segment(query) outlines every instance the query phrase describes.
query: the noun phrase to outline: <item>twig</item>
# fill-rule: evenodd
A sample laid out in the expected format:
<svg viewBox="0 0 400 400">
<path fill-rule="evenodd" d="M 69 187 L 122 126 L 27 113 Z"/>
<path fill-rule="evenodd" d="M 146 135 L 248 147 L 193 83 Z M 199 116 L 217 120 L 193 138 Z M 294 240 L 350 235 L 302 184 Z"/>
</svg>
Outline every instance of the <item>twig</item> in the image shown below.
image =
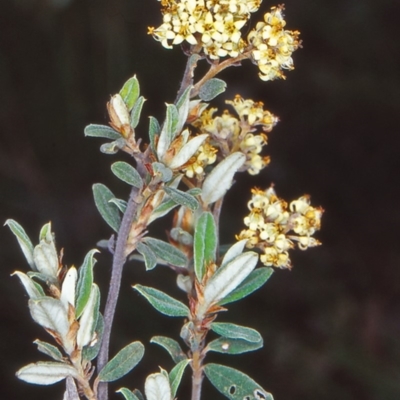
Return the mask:
<svg viewBox="0 0 400 400">
<path fill-rule="evenodd" d="M 97 369 L 99 373 L 102 370 L 108 361 L 109 357 L 109 349 L 111 330 L 115 313 L 116 306 L 119 295 L 123 268 L 126 260 L 126 246 L 128 237 L 136 212 L 138 205 L 135 199 L 140 189 L 133 187 L 128 202 L 127 207 L 122 219 L 117 239 L 114 253 L 110 285 L 104 313 L 104 329 L 102 341 L 97 361 Z M 100 382 L 98 389 L 98 400 L 108 400 L 108 384 L 104 382 Z"/>
</svg>

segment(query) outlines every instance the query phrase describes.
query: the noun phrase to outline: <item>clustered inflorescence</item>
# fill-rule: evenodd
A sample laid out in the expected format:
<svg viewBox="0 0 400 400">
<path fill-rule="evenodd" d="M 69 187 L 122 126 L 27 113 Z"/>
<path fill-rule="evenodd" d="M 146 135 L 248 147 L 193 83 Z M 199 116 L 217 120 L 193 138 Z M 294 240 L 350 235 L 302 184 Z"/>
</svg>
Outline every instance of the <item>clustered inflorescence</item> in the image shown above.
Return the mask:
<svg viewBox="0 0 400 400">
<path fill-rule="evenodd" d="M 251 59 L 260 69 L 260 78 L 265 81 L 285 77 L 281 69 L 294 69 L 291 55 L 300 45 L 298 31 L 284 30 L 286 23 L 282 14 L 283 6 L 272 7 L 270 11 L 264 15 L 264 21 L 257 23 L 255 29 L 251 30 L 246 39 L 242 37 L 241 30 L 250 18 L 250 14 L 256 12 L 259 8 L 262 0 L 161 0 L 163 19 L 163 23 L 157 28 L 149 27 L 149 33 L 166 48 L 186 42 L 192 46 L 191 51 L 198 52 L 202 50 L 209 59 L 216 60 L 228 56 L 234 58 L 238 57 Z"/>
<path fill-rule="evenodd" d="M 263 102 L 256 102 L 250 99 L 243 99 L 240 95 L 236 95 L 233 101 L 226 101 L 226 103 L 232 106 L 238 116 L 233 115 L 226 109 L 221 116 L 212 117 L 217 110 L 217 108 L 211 108 L 204 111 L 199 119 L 193 123 L 202 133 L 208 133 L 211 137 L 211 143 L 220 150 L 223 157 L 238 151 L 246 155 L 246 161 L 241 170 L 247 170 L 249 174 L 254 175 L 258 174 L 270 161 L 269 157 L 260 155 L 263 148 L 267 143 L 267 133 L 271 131 L 278 121 L 278 118 L 268 111 L 263 109 Z"/>
<path fill-rule="evenodd" d="M 237 237 L 238 240 L 247 239 L 246 247 L 251 248 L 259 248 L 263 253 L 260 257 L 261 262 L 268 266 L 272 266 L 282 268 L 291 268 L 291 261 L 289 257 L 288 250 L 295 247 L 294 242 L 297 242 L 298 247 L 303 250 L 319 245 L 319 241 L 311 236 L 320 228 L 323 211 L 322 207 L 316 208 L 311 206 L 309 196 L 305 195 L 296 200 L 291 202 L 289 206 L 285 201 L 277 197 L 274 189 L 271 187 L 264 191 L 257 189 L 252 190 L 252 198 L 248 203 L 248 207 L 251 213 L 243 220 L 248 229 L 243 230 Z"/>
</svg>

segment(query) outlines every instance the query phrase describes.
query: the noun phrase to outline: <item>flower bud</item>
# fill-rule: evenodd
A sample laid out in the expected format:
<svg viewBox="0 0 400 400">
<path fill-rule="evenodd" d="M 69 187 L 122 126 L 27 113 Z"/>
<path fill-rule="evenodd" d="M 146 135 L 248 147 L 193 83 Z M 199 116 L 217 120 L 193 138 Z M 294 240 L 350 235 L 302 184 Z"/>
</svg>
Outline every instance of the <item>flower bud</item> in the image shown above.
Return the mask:
<svg viewBox="0 0 400 400">
<path fill-rule="evenodd" d="M 130 117 L 128 109 L 122 98 L 119 94 L 115 94 L 111 99 L 107 106 L 110 119 L 110 125 L 117 131 L 125 138 L 127 138 L 134 134 L 133 130 L 130 124 Z"/>
</svg>

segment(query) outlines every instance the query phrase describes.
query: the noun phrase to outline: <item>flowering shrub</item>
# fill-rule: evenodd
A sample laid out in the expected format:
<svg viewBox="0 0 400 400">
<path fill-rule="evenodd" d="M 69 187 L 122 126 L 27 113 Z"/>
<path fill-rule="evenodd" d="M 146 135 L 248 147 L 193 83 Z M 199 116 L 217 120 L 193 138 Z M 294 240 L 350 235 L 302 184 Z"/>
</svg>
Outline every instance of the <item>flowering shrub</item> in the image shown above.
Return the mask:
<svg viewBox="0 0 400 400">
<path fill-rule="evenodd" d="M 29 308 L 33 319 L 46 330 L 54 340 L 54 344 L 36 340 L 38 350 L 54 360 L 28 364 L 16 373 L 25 382 L 47 385 L 66 379 L 65 400 L 83 398 L 105 400 L 109 398 L 107 383 L 119 379 L 133 369 L 143 357 L 145 349 L 142 343 L 134 340 L 109 360 L 109 343 L 124 264 L 131 259 L 141 260 L 148 271 L 163 263 L 175 271 L 177 284 L 187 297 L 186 304 L 155 288 L 137 284 L 133 287 L 158 311 L 168 316 L 182 318 L 181 342 L 161 335 L 150 339 L 169 353 L 175 364 L 170 372 L 163 369 L 148 376 L 144 384 L 144 395 L 137 389 L 120 388 L 119 392 L 126 400 L 173 400 L 176 395 L 185 368 L 192 369 L 192 400 L 200 399 L 203 378 L 207 377 L 219 392 L 231 399 L 272 399 L 272 395 L 244 373 L 226 366 L 205 362 L 208 351 L 237 355 L 263 347 L 263 339 L 255 329 L 231 323 L 216 322 L 219 314 L 229 303 L 243 299 L 265 284 L 273 272 L 272 267 L 291 268 L 289 252 L 295 245 L 302 250 L 321 244 L 312 236 L 320 228 L 323 209 L 311 205 L 307 194 L 289 203 L 277 196 L 272 186 L 264 190 L 254 188 L 248 206 L 250 213 L 244 219 L 245 228 L 236 235 L 236 243 L 223 247 L 219 241 L 220 213 L 224 198 L 238 173 L 259 174 L 271 161 L 264 151 L 269 134 L 279 120 L 260 102 L 238 96 L 225 102 L 232 108 L 219 113 L 208 103 L 226 90 L 226 83 L 215 76 L 228 67 L 248 59 L 259 67 L 261 80 L 284 78 L 283 70 L 293 70 L 292 52 L 299 47 L 298 32 L 284 30 L 283 6 L 274 7 L 243 37 L 242 29 L 261 4 L 261 0 L 161 0 L 163 23 L 157 28 L 149 27 L 149 33 L 167 49 L 180 44 L 189 59 L 175 103 L 166 105 L 166 115 L 162 124 L 151 116 L 147 142 L 143 143 L 136 133 L 145 99 L 140 93 L 139 80 L 134 75 L 108 103 L 109 126 L 92 124 L 85 128 L 85 136 L 109 139 L 99 149 L 110 156 L 122 151 L 131 156 L 132 162 L 116 161 L 110 167 L 115 176 L 132 187 L 128 200 L 119 199 L 103 184 L 93 184 L 94 202 L 101 215 L 117 236 L 101 242 L 97 246 L 113 253 L 112 276 L 104 312 L 100 312 L 100 291 L 94 280 L 95 249 L 89 251 L 79 269 L 63 265 L 61 252 L 57 251 L 50 222 L 41 229 L 38 244 L 34 246 L 22 227 L 12 219 L 5 222 L 16 236 L 31 269 L 28 273 L 15 271 L 29 295 Z M 149 236 L 149 225 L 171 212 L 175 214 L 165 241 Z M 195 78 L 196 65 L 207 60 L 211 67 L 201 78 Z M 207 339 L 210 330 L 220 336 L 214 340 Z"/>
</svg>

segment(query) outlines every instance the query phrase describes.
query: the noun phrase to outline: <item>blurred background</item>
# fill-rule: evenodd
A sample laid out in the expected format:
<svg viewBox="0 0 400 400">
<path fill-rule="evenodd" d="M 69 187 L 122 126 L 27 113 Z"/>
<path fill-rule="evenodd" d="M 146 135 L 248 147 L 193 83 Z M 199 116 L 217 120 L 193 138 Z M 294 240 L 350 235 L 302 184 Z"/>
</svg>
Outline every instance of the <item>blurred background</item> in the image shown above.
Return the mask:
<svg viewBox="0 0 400 400">
<path fill-rule="evenodd" d="M 325 208 L 322 231 L 317 235 L 324 246 L 292 254 L 293 271 L 277 271 L 264 288 L 242 302 L 232 304 L 219 320 L 251 325 L 264 335 L 264 349 L 239 356 L 209 356 L 209 361 L 235 366 L 252 377 L 279 400 L 397 400 L 400 396 L 400 249 L 396 229 L 400 223 L 398 175 L 400 171 L 399 155 L 400 55 L 397 32 L 400 1 L 346 0 L 286 0 L 287 28 L 300 30 L 304 48 L 294 54 L 296 70 L 287 74 L 287 81 L 262 82 L 257 76 L 257 67 L 246 61 L 242 68 L 231 68 L 219 76 L 228 82 L 228 91 L 215 103 L 224 110 L 223 97 L 230 100 L 236 93 L 261 101 L 282 120 L 269 136 L 270 165 L 259 177 L 240 175 L 227 198 L 222 218 L 222 241 L 228 244 L 241 229 L 251 186 L 266 188 L 273 182 L 279 196 L 291 200 L 306 193 L 312 195 L 312 204 Z M 162 119 L 166 103 L 174 100 L 186 59 L 178 48 L 169 52 L 147 35 L 147 26 L 159 26 L 161 19 L 157 0 L 0 0 L 0 222 L 12 217 L 23 225 L 35 244 L 41 226 L 51 219 L 59 248 L 64 248 L 64 263 L 80 265 L 87 251 L 112 233 L 95 209 L 90 185 L 98 181 L 106 184 L 120 197 L 127 197 L 129 188 L 114 178 L 108 166 L 124 155 L 106 156 L 98 151 L 102 140 L 83 137 L 84 127 L 90 123 L 107 124 L 106 102 L 133 73 L 138 76 L 146 102 L 139 131 L 146 135 L 149 114 Z M 63 383 L 48 387 L 31 386 L 14 378 L 15 371 L 28 363 L 45 359 L 31 341 L 50 338 L 30 319 L 25 292 L 16 277 L 9 277 L 13 271 L 28 269 L 16 240 L 7 228 L 0 229 L 1 397 L 5 399 L 62 399 Z M 174 274 L 161 266 L 146 274 L 142 264 L 127 264 L 111 351 L 114 355 L 121 347 L 138 338 L 146 344 L 145 361 L 125 379 L 111 386 L 115 390 L 123 385 L 143 389 L 145 376 L 162 366 L 170 371 L 173 363 L 162 349 L 147 342 L 153 334 L 179 335 L 181 321 L 161 316 L 129 287 L 135 283 L 156 286 L 183 300 L 185 295 L 176 288 Z M 110 256 L 104 252 L 96 257 L 95 279 L 105 290 L 110 274 Z M 207 382 L 203 398 L 223 398 Z M 165 226 L 154 226 L 151 233 L 165 239 Z M 255 22 L 275 3 L 264 2 Z M 187 399 L 189 386 L 184 384 L 178 398 Z"/>
</svg>

